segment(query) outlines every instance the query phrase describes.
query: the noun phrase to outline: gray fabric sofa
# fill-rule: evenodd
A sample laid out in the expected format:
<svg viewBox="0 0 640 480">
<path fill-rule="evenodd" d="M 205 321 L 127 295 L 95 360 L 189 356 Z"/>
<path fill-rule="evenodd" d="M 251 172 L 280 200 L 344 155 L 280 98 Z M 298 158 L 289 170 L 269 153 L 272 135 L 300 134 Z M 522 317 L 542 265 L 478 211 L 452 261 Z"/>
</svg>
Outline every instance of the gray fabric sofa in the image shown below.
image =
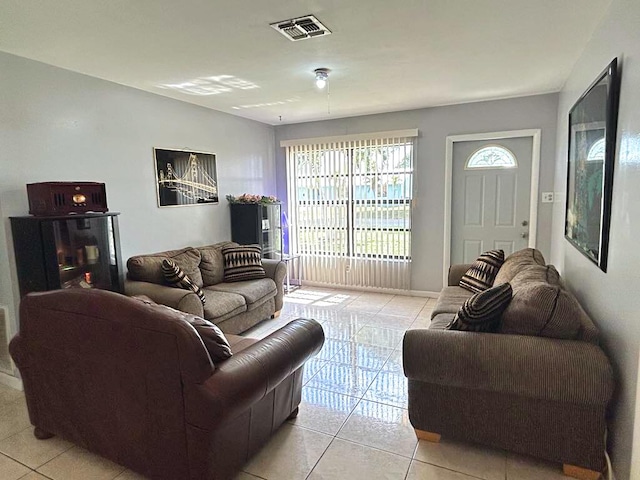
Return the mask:
<svg viewBox="0 0 640 480">
<path fill-rule="evenodd" d="M 457 284 L 470 265 L 455 265 L 450 268 L 448 284 L 440 294 L 428 329 L 407 330 L 403 344 L 404 375 L 408 378 L 408 405 L 409 417 L 418 437 L 439 442 L 440 436 L 483 444 L 564 464 L 565 474 L 579 478 L 597 478 L 604 467 L 606 415 L 614 386 L 612 367 L 598 344 L 598 330 L 574 298 L 564 287 L 563 281 L 552 266 L 545 266 L 543 256 L 538 250 L 528 249 L 516 253 L 512 261 L 507 260 L 499 272 L 494 285 L 508 281 L 514 290 L 512 302 L 503 315 L 501 333 L 482 333 L 445 330 L 462 303 L 473 294 Z M 519 327 L 527 330 L 536 309 L 549 309 L 550 316 L 560 312 L 568 317 L 570 339 L 524 334 L 503 333 L 517 330 L 515 326 L 520 317 L 526 317 L 526 324 Z M 537 305 L 533 290 L 554 291 L 555 300 Z M 544 324 L 540 331 L 547 335 Z"/>
<path fill-rule="evenodd" d="M 265 319 L 278 315 L 283 306 L 284 288 L 283 283 L 286 272 L 286 264 L 278 260 L 262 259 L 267 278 L 229 283 L 224 282 L 224 262 L 222 254 L 222 247 L 238 245 L 232 242 L 221 242 L 216 244 L 200 247 L 192 247 L 131 257 L 127 262 L 127 276 L 124 287 L 127 295 L 145 295 L 157 303 L 205 318 L 215 324 L 225 333 L 238 334 L 243 332 Z M 172 258 L 197 285 L 202 288 L 206 300 L 204 306 L 195 293 L 189 290 L 170 286 L 165 281 L 161 266 L 165 258 Z"/>
</svg>

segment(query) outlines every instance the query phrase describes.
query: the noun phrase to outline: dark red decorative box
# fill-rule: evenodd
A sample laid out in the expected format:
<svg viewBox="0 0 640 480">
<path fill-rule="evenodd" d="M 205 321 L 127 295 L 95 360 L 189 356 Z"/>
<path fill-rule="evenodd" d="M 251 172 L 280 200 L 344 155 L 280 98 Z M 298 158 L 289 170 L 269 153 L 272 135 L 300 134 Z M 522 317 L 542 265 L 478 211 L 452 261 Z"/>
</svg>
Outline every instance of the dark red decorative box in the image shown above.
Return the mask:
<svg viewBox="0 0 640 480">
<path fill-rule="evenodd" d="M 46 216 L 65 215 L 75 213 L 98 212 L 103 213 L 108 211 L 107 205 L 105 184 L 96 182 L 42 182 L 40 183 L 27 184 L 27 191 L 29 203 L 29 213 L 36 216 Z"/>
</svg>

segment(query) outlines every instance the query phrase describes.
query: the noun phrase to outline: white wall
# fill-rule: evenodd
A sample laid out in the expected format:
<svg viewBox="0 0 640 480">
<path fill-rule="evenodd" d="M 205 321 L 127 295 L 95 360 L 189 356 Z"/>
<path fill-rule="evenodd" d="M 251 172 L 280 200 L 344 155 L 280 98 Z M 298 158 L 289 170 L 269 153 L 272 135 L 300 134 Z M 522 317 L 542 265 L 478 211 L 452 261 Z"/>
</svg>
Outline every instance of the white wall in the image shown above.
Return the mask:
<svg viewBox="0 0 640 480">
<path fill-rule="evenodd" d="M 557 94 L 535 96 L 415 110 L 280 126 L 276 126 L 276 152 L 278 192 L 280 198 L 286 199 L 286 163 L 284 149 L 279 147 L 280 140 L 418 128 L 420 133 L 417 143 L 415 163 L 415 196 L 417 203 L 414 209 L 412 231 L 412 271 L 411 290 L 438 292 L 442 287 L 442 277 L 444 223 L 445 138 L 449 135 L 467 134 L 538 128 L 542 129 L 540 192 L 553 190 L 557 104 Z M 539 202 L 537 245 L 546 256 L 550 252 L 552 204 Z"/>
<path fill-rule="evenodd" d="M 614 365 L 617 387 L 609 429 L 610 447 L 616 477 L 621 480 L 630 478 L 630 472 L 640 337 L 640 92 L 640 2 L 636 0 L 614 0 L 608 12 L 575 66 L 560 95 L 558 114 L 558 137 L 556 176 L 556 190 L 564 192 L 566 188 L 567 136 L 568 112 L 577 99 L 612 59 L 617 56 L 622 63 L 622 77 L 616 158 L 613 191 L 612 213 L 607 274 L 603 273 L 563 238 L 564 222 L 564 204 L 556 204 L 554 209 L 552 243 L 552 261 L 559 266 L 566 281 L 602 331 L 604 347 Z"/>
<path fill-rule="evenodd" d="M 122 255 L 125 261 L 130 255 L 192 245 L 200 245 L 230 239 L 230 220 L 225 195 L 245 192 L 275 194 L 274 131 L 270 126 L 126 87 L 7 54 L 0 53 L 0 229 L 0 304 L 9 305 L 11 318 L 16 321 L 18 293 L 9 216 L 28 214 L 28 207 L 25 184 L 42 181 L 97 181 L 106 183 L 109 210 L 119 212 Z M 220 204 L 161 209 L 157 207 L 152 147 L 186 148 L 216 153 L 220 199 Z"/>
</svg>

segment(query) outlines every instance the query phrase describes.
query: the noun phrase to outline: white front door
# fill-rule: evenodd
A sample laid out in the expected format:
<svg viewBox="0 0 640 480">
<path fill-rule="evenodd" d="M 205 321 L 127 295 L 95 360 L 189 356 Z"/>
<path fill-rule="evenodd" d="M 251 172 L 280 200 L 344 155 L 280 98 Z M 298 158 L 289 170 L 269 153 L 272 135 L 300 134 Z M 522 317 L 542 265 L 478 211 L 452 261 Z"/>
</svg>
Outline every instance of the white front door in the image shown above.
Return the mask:
<svg viewBox="0 0 640 480">
<path fill-rule="evenodd" d="M 503 249 L 506 257 L 514 251 L 527 247 L 528 243 L 531 187 L 532 137 L 518 137 L 497 140 L 469 141 L 458 141 L 453 144 L 452 178 L 451 263 L 472 263 L 482 252 L 493 249 Z"/>
</svg>

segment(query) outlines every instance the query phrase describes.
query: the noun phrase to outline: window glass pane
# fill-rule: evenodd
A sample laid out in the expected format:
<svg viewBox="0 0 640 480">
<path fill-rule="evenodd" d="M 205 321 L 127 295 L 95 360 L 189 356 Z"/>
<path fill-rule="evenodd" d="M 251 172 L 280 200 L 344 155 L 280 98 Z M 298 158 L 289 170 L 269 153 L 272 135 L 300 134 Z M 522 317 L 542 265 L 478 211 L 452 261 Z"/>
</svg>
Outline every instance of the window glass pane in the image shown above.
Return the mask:
<svg viewBox="0 0 640 480">
<path fill-rule="evenodd" d="M 348 174 L 349 151 L 343 150 L 328 149 L 326 150 L 312 150 L 305 152 L 298 152 L 295 157 L 298 176 L 303 177 L 330 176 L 338 174 Z"/>
<path fill-rule="evenodd" d="M 321 204 L 317 205 L 300 205 L 298 208 L 298 222 L 305 227 L 326 228 L 333 228 L 338 227 L 343 228 L 347 228 L 347 209 L 346 204 Z"/>
<path fill-rule="evenodd" d="M 604 161 L 605 147 L 605 140 L 606 139 L 602 138 L 593 143 L 593 144 L 589 150 L 587 158 L 587 161 Z"/>
<path fill-rule="evenodd" d="M 297 188 L 297 193 L 299 201 L 307 201 L 314 200 L 318 201 L 331 200 L 345 200 L 348 196 L 348 182 L 346 178 L 342 179 L 332 179 L 324 177 L 319 177 L 315 179 L 300 179 Z"/>
<path fill-rule="evenodd" d="M 340 255 L 347 255 L 347 233 L 345 229 L 319 229 L 304 227 L 299 227 L 298 232 L 298 253 L 305 254 L 323 255 L 327 254 Z"/>
<path fill-rule="evenodd" d="M 359 228 L 410 229 L 410 212 L 408 204 L 403 203 L 401 204 L 355 204 L 353 210 L 354 214 L 354 218 L 353 222 L 354 228 Z"/>
<path fill-rule="evenodd" d="M 377 256 L 403 258 L 408 257 L 410 253 L 410 231 L 387 231 L 365 230 L 356 230 L 354 233 L 354 254 L 360 256 Z"/>
<path fill-rule="evenodd" d="M 469 169 L 478 168 L 513 168 L 517 167 L 517 162 L 514 154 L 504 147 L 498 145 L 484 146 L 471 155 L 468 160 L 465 168 Z"/>
</svg>

